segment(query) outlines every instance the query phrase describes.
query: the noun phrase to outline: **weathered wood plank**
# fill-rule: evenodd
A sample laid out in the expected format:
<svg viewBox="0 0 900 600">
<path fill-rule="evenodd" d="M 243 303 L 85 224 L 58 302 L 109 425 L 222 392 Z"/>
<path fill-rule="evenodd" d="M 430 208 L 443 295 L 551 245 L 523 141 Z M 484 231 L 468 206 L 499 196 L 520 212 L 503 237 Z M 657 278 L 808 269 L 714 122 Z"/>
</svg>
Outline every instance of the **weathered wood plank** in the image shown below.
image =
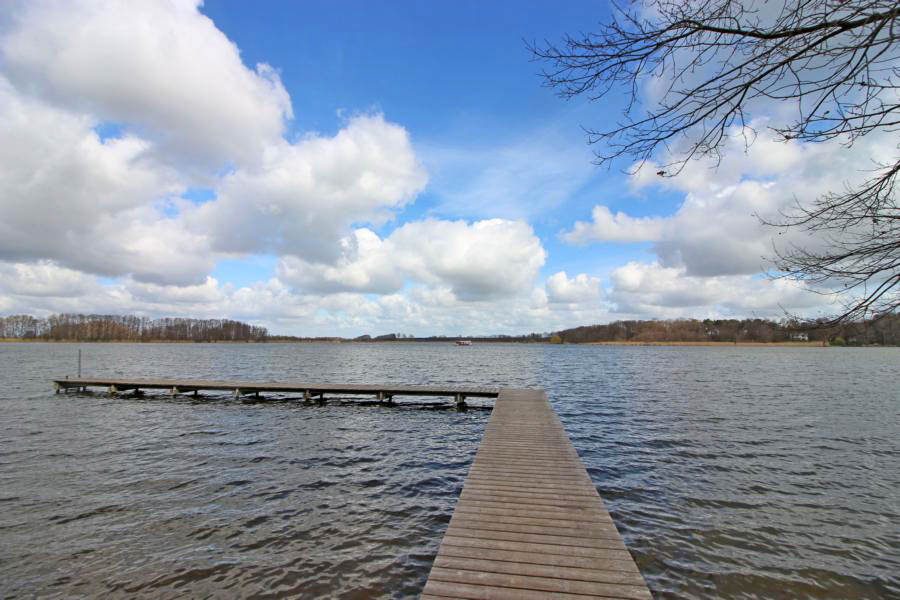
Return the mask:
<svg viewBox="0 0 900 600">
<path fill-rule="evenodd" d="M 644 586 L 600 583 L 596 582 L 546 577 L 454 569 L 433 567 L 429 580 L 472 585 L 493 586 L 523 590 L 555 592 L 641 600 L 645 599 L 652 600 L 649 590 Z"/>
<path fill-rule="evenodd" d="M 500 466 L 487 467 L 482 465 L 472 465 L 470 468 L 470 473 L 476 473 L 492 477 L 503 477 L 508 479 L 527 480 L 556 480 L 565 483 L 572 482 L 587 485 L 591 485 L 592 483 L 589 478 L 585 475 L 569 471 L 560 471 L 553 469 L 548 469 L 544 470 L 536 469 L 504 468 Z"/>
<path fill-rule="evenodd" d="M 466 503 L 463 507 L 462 503 L 457 506 L 457 511 L 487 515 L 526 517 L 551 518 L 592 523 L 603 519 L 602 513 L 592 513 L 565 511 L 555 511 L 552 515 L 542 510 L 528 510 L 509 508 L 496 507 L 472 506 L 471 503 Z"/>
<path fill-rule="evenodd" d="M 542 474 L 539 472 L 531 471 L 506 470 L 499 468 L 489 469 L 472 465 L 470 469 L 470 473 L 500 480 L 511 480 L 527 482 L 555 482 L 563 484 L 576 484 L 591 485 L 590 481 L 586 476 L 551 473 Z"/>
<path fill-rule="evenodd" d="M 601 508 L 560 506 L 558 507 L 543 505 L 537 506 L 530 506 L 517 503 L 499 502 L 483 500 L 466 500 L 467 506 L 471 506 L 477 508 L 509 510 L 511 514 L 521 511 L 536 512 L 541 512 L 547 516 L 560 516 L 564 514 L 579 517 L 583 520 L 593 518 L 595 515 L 602 518 L 608 513 Z"/>
<path fill-rule="evenodd" d="M 629 554 L 622 552 L 617 554 L 622 558 L 610 558 L 582 557 L 567 555 L 554 555 L 522 551 L 509 551 L 461 546 L 450 544 L 445 541 L 442 545 L 438 556 L 470 558 L 482 560 L 493 560 L 534 564 L 538 565 L 561 566 L 608 571 L 624 571 L 639 573 L 637 567 Z"/>
<path fill-rule="evenodd" d="M 470 468 L 477 469 L 528 472 L 541 472 L 549 475 L 560 474 L 571 476 L 578 476 L 587 479 L 586 474 L 578 471 L 566 463 L 576 459 L 577 457 L 564 454 L 536 456 L 533 462 L 527 465 L 526 460 L 519 458 L 514 459 L 503 455 L 497 455 L 488 451 L 479 453 L 477 457 L 477 462 L 473 462 Z"/>
<path fill-rule="evenodd" d="M 539 518 L 534 518 L 504 515 L 483 515 L 479 513 L 475 513 L 463 511 L 457 511 L 453 517 L 462 520 L 481 522 L 545 526 L 549 527 L 570 528 L 579 528 L 579 529 L 596 527 L 601 528 L 605 528 L 614 527 L 613 523 L 611 518 L 585 522 L 543 517 Z"/>
<path fill-rule="evenodd" d="M 604 570 L 593 567 L 584 568 L 514 562 L 482 558 L 478 559 L 443 556 L 436 557 L 434 565 L 442 568 L 507 574 L 536 576 L 571 580 L 576 581 L 587 581 L 612 584 L 634 585 L 641 586 L 644 582 L 640 574 L 632 571 Z"/>
<path fill-rule="evenodd" d="M 582 537 L 590 539 L 603 538 L 618 539 L 618 531 L 610 524 L 605 526 L 597 525 L 588 525 L 578 528 L 570 528 L 553 525 L 532 525 L 505 523 L 493 521 L 486 521 L 470 520 L 462 516 L 451 519 L 450 527 L 459 527 L 469 529 L 491 530 L 508 532 L 529 533 L 575 537 Z"/>
<path fill-rule="evenodd" d="M 560 488 L 554 487 L 539 486 L 521 483 L 503 483 L 489 480 L 488 479 L 466 481 L 466 485 L 476 489 L 490 489 L 499 491 L 520 492 L 527 492 L 556 495 L 560 495 Z M 591 486 L 569 488 L 565 493 L 571 495 L 583 495 L 596 497 L 596 490 Z"/>
<path fill-rule="evenodd" d="M 562 535 L 509 532 L 489 529 L 471 529 L 456 525 L 450 525 L 445 535 L 457 537 L 475 538 L 481 540 L 511 541 L 536 544 L 583 548 L 626 549 L 620 538 L 570 537 Z M 563 553 L 566 550 L 558 550 Z"/>
<path fill-rule="evenodd" d="M 429 597 L 438 592 L 441 598 L 448 598 L 474 600 L 546 600 L 550 599 L 557 600 L 585 600 L 591 598 L 597 598 L 597 596 L 591 596 L 568 594 L 549 594 L 545 592 L 495 587 L 496 586 L 477 586 L 433 580 L 429 579 L 425 586 L 425 597 Z"/>
<path fill-rule="evenodd" d="M 467 571 L 448 572 L 441 569 L 441 575 L 448 578 L 459 579 L 464 581 L 449 581 L 437 578 L 429 578 L 425 586 L 425 592 L 448 595 L 457 598 L 468 598 L 476 600 L 545 600 L 552 598 L 563 600 L 584 600 L 588 598 L 612 598 L 632 600 L 653 600 L 646 587 L 630 586 L 572 581 L 539 577 L 528 577 Z"/>
<path fill-rule="evenodd" d="M 529 487 L 559 490 L 563 493 L 571 489 L 587 490 L 593 488 L 586 482 L 567 482 L 549 479 L 531 479 L 517 478 L 513 476 L 509 477 L 500 477 L 482 473 L 473 473 L 466 479 L 485 484 L 500 484 L 514 485 L 521 487 Z"/>
<path fill-rule="evenodd" d="M 577 488 L 566 492 L 565 496 L 557 492 L 535 489 L 528 486 L 505 486 L 489 484 L 475 483 L 467 484 L 467 492 L 494 494 L 523 497 L 542 498 L 549 498 L 570 497 L 592 499 L 596 498 L 596 491 L 592 488 Z"/>
<path fill-rule="evenodd" d="M 535 507 L 536 509 L 542 506 L 555 507 L 578 508 L 593 508 L 597 506 L 590 497 L 584 496 L 561 497 L 555 498 L 539 498 L 510 496 L 467 491 L 461 495 L 461 499 L 486 502 L 500 502 L 506 504 L 518 504 L 528 507 Z"/>
</svg>

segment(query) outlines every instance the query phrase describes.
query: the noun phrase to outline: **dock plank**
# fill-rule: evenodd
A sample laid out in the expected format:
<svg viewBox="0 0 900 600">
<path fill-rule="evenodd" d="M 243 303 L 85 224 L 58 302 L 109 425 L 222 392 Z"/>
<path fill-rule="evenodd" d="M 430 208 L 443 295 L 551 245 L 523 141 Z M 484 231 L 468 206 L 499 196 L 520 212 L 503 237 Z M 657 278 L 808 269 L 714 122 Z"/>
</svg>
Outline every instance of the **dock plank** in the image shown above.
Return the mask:
<svg viewBox="0 0 900 600">
<path fill-rule="evenodd" d="M 581 528 L 568 528 L 553 526 L 542 526 L 489 522 L 455 518 L 451 521 L 451 525 L 470 530 L 475 529 L 508 532 L 554 535 L 592 539 L 598 539 L 603 538 L 616 539 L 617 531 L 611 526 L 604 527 L 588 526 Z"/>
<path fill-rule="evenodd" d="M 501 390 L 499 395 L 426 584 L 421 598 L 460 598 L 494 600 L 544 598 L 623 598 L 641 600 L 652 597 L 570 440 L 542 390 Z"/>
</svg>

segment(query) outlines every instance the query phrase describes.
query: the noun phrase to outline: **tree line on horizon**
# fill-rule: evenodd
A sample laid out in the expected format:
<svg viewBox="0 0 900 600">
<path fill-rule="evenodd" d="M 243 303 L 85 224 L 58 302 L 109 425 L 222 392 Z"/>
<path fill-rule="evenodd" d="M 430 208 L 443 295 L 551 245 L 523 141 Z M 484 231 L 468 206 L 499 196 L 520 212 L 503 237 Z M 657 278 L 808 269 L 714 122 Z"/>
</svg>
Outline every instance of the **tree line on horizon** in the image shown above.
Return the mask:
<svg viewBox="0 0 900 600">
<path fill-rule="evenodd" d="M 154 319 L 132 315 L 108 315 L 58 314 L 43 319 L 27 315 L 14 315 L 0 318 L 0 339 L 29 339 L 55 341 L 182 341 L 205 342 L 232 341 L 265 341 L 268 336 L 267 328 L 227 319 L 161 318 Z"/>
<path fill-rule="evenodd" d="M 791 319 L 778 322 L 765 319 L 715 319 L 633 320 L 618 321 L 611 323 L 577 327 L 556 332 L 553 339 L 562 343 L 619 342 L 757 342 L 766 343 L 796 341 L 824 342 L 834 345 L 867 345 L 871 344 L 890 345 L 900 345 L 900 314 L 892 313 L 877 318 L 854 322 L 849 322 L 836 326 L 824 326 L 816 321 L 805 323 Z"/>
<path fill-rule="evenodd" d="M 765 319 L 715 319 L 623 320 L 610 323 L 576 327 L 549 334 L 502 335 L 486 337 L 448 336 L 415 337 L 408 335 L 390 334 L 373 337 L 366 335 L 351 340 L 339 337 L 305 337 L 270 335 L 267 328 L 227 319 L 151 318 L 132 315 L 90 315 L 65 313 L 39 318 L 28 315 L 14 315 L 0 318 L 0 339 L 44 340 L 49 341 L 121 341 L 140 342 L 163 341 L 205 342 L 246 341 L 346 341 L 369 342 L 392 341 L 443 342 L 465 337 L 480 342 L 543 342 L 572 343 L 611 342 L 763 342 L 809 341 L 841 345 L 900 345 L 900 314 L 893 313 L 872 319 L 827 327 L 814 321 L 806 323 L 788 319 L 777 322 Z"/>
</svg>

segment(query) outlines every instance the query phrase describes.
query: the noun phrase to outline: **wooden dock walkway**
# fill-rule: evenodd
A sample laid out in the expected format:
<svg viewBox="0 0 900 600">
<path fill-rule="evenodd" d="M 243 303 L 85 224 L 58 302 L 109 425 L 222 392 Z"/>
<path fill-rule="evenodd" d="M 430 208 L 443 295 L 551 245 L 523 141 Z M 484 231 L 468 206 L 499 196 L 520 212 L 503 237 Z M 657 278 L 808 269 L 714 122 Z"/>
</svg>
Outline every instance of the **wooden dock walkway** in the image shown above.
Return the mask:
<svg viewBox="0 0 900 600">
<path fill-rule="evenodd" d="M 583 599 L 590 597 L 644 599 L 653 598 L 543 390 L 505 390 L 501 391 L 421 597 L 425 600 L 456 598 L 495 600 L 526 600 L 540 598 Z"/>
<path fill-rule="evenodd" d="M 440 386 L 396 386 L 377 384 L 319 384 L 304 382 L 289 382 L 285 383 L 271 382 L 150 379 L 93 378 L 82 377 L 78 378 L 58 378 L 52 380 L 57 393 L 71 389 L 104 388 L 111 394 L 148 389 L 163 389 L 174 395 L 210 391 L 231 391 L 235 398 L 250 395 L 258 396 L 262 393 L 301 393 L 305 399 L 323 398 L 327 395 L 373 395 L 380 401 L 391 403 L 394 396 L 452 397 L 460 405 L 464 405 L 466 397 L 495 398 L 499 395 L 499 388 L 444 385 Z"/>
</svg>

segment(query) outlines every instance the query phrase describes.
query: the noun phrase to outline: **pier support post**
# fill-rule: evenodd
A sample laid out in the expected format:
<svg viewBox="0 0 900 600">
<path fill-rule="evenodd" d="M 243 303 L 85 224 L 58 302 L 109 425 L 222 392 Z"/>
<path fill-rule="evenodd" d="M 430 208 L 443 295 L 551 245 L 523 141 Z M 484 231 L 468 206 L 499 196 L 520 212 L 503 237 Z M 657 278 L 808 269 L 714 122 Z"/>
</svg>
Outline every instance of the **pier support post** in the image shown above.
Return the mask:
<svg viewBox="0 0 900 600">
<path fill-rule="evenodd" d="M 465 395 L 460 393 L 456 393 L 455 398 L 456 406 L 457 410 L 465 410 L 467 407 L 465 400 Z"/>
<path fill-rule="evenodd" d="M 241 395 L 241 391 L 240 388 L 235 388 L 233 394 L 233 399 L 235 399 L 235 400 L 239 399 Z"/>
<path fill-rule="evenodd" d="M 324 405 L 327 403 L 325 398 L 324 393 L 312 394 L 310 390 L 306 389 L 304 392 L 304 403 L 311 403 L 315 396 L 315 401 L 317 405 Z"/>
<path fill-rule="evenodd" d="M 57 383 L 54 383 L 55 393 L 55 394 L 59 394 L 61 386 Z"/>
<path fill-rule="evenodd" d="M 179 389 L 177 386 L 173 386 L 171 390 L 171 396 L 174 397 L 178 395 L 179 393 Z"/>
<path fill-rule="evenodd" d="M 116 396 L 118 391 L 116 386 L 114 385 L 110 385 L 108 389 L 108 394 L 111 396 Z"/>
</svg>

